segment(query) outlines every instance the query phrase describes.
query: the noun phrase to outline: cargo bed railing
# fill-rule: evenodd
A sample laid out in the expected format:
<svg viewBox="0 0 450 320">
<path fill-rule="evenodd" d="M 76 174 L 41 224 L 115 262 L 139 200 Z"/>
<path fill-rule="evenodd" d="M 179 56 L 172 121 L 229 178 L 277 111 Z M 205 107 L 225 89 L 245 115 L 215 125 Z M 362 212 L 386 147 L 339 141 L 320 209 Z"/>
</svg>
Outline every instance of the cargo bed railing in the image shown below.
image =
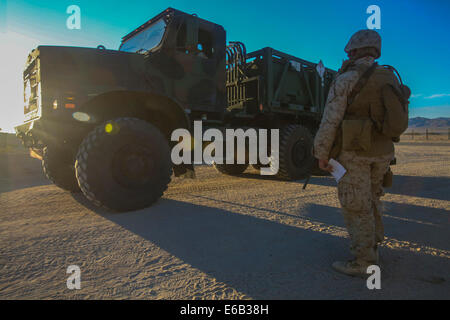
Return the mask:
<svg viewBox="0 0 450 320">
<path fill-rule="evenodd" d="M 227 94 L 228 110 L 235 108 L 243 108 L 246 98 L 245 85 L 243 81 L 247 78 L 246 73 L 246 55 L 247 57 L 246 49 L 244 44 L 240 42 L 230 42 L 226 50 L 226 57 L 227 79 L 226 78 Z"/>
<path fill-rule="evenodd" d="M 321 114 L 323 111 L 327 94 L 331 83 L 336 73 L 333 69 L 325 68 L 324 79 L 324 84 L 322 87 L 322 81 L 316 69 L 318 63 L 313 63 L 282 52 L 269 47 L 267 47 L 247 54 L 247 59 L 262 58 L 265 62 L 264 78 L 265 80 L 265 90 L 266 94 L 264 104 L 271 108 L 279 108 L 281 104 L 280 99 L 280 93 L 286 81 L 286 77 L 289 68 L 295 68 L 297 72 L 300 82 L 305 86 L 308 98 L 308 102 L 303 105 L 293 105 L 288 109 L 278 110 L 281 111 L 290 112 L 292 110 L 306 111 Z M 275 77 L 274 72 L 274 63 L 279 63 L 283 65 L 283 69 L 280 77 Z"/>
</svg>

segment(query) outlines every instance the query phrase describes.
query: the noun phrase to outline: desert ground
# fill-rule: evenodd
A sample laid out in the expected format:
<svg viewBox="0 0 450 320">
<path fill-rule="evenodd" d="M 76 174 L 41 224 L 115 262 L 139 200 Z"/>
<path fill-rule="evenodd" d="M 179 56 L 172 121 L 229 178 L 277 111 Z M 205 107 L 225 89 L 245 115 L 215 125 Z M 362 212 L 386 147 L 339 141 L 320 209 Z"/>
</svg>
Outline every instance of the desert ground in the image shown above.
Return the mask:
<svg viewBox="0 0 450 320">
<path fill-rule="evenodd" d="M 348 241 L 336 194 L 335 181 L 330 177 L 312 177 L 306 190 L 302 190 L 303 181 L 284 182 L 262 177 L 250 167 L 241 177 L 223 176 L 208 166 L 197 166 L 197 180 L 174 178 L 164 196 L 153 206 L 144 210 L 126 213 L 113 213 L 95 208 L 80 194 L 73 195 L 54 186 L 42 174 L 39 160 L 30 158 L 22 147 L 6 147 L 0 153 L 0 299 L 312 299 L 450 299 L 450 140 L 424 141 L 406 139 L 396 146 L 398 164 L 394 166 L 394 186 L 386 190 L 384 219 L 387 238 L 381 250 L 381 290 L 367 290 L 365 280 L 335 273 L 330 266 L 333 261 L 349 258 Z M 68 265 L 78 265 L 81 270 L 81 290 L 69 290 L 66 286 Z"/>
</svg>

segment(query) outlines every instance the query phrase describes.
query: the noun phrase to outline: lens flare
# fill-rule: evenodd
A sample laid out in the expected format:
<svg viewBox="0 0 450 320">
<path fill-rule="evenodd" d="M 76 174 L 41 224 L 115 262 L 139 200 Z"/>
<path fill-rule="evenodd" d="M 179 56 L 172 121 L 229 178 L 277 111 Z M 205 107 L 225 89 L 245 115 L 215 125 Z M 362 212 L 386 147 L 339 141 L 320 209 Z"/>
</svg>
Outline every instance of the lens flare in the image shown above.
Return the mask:
<svg viewBox="0 0 450 320">
<path fill-rule="evenodd" d="M 112 132 L 114 128 L 113 129 L 113 124 L 109 123 L 108 122 L 105 126 L 105 132 L 108 133 L 112 133 Z"/>
</svg>

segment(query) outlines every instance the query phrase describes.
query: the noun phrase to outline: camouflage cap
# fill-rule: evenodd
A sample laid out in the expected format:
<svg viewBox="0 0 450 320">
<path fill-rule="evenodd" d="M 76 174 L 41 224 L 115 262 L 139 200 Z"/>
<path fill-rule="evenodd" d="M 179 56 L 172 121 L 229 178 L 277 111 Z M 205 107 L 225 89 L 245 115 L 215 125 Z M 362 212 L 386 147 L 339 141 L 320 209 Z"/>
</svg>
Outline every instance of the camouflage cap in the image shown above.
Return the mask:
<svg viewBox="0 0 450 320">
<path fill-rule="evenodd" d="M 368 29 L 363 29 L 365 30 L 360 30 L 353 34 L 346 46 L 344 50 L 347 53 L 354 49 L 362 48 L 367 47 L 371 47 L 375 48 L 378 52 L 377 59 L 381 54 L 381 37 L 376 31 Z"/>
</svg>

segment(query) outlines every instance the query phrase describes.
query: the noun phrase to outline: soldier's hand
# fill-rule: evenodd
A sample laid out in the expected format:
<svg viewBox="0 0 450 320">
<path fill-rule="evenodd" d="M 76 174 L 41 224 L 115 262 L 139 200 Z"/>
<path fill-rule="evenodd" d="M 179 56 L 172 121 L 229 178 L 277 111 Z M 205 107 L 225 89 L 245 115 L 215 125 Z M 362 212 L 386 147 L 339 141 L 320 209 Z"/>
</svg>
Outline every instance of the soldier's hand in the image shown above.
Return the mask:
<svg viewBox="0 0 450 320">
<path fill-rule="evenodd" d="M 330 166 L 327 159 L 319 159 L 318 162 L 319 164 L 319 168 L 325 171 L 332 172 L 333 168 L 331 165 Z"/>
</svg>

